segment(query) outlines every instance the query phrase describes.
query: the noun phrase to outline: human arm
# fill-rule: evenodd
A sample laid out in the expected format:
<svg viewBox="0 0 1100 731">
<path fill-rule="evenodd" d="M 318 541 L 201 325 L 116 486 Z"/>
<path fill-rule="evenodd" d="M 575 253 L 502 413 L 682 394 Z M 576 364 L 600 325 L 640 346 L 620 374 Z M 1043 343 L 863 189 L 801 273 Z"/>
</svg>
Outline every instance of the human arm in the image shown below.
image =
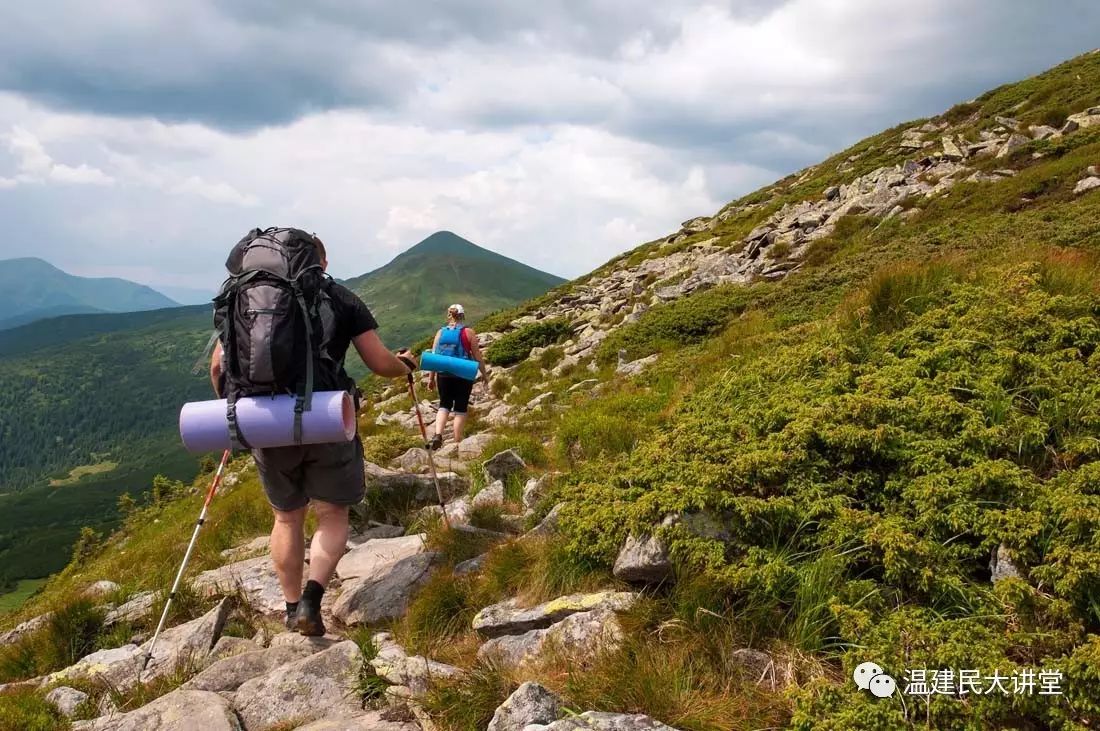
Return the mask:
<svg viewBox="0 0 1100 731">
<path fill-rule="evenodd" d="M 378 336 L 376 330 L 370 329 L 352 338 L 352 343 L 363 362 L 371 371 L 380 376 L 395 378 L 404 376 L 413 372 L 415 363 L 408 355 L 409 362 L 404 361 L 386 348 Z"/>
<path fill-rule="evenodd" d="M 437 377 L 436 372 L 430 370 L 428 380 L 428 389 L 435 390 L 437 386 Z M 441 332 L 437 331 L 434 338 L 431 350 L 434 352 L 438 346 Z"/>
<path fill-rule="evenodd" d="M 211 384 L 215 393 L 219 398 L 221 397 L 220 386 L 222 375 L 222 359 L 223 351 L 221 343 L 219 339 L 215 344 L 212 354 L 209 373 Z"/>
<path fill-rule="evenodd" d="M 469 352 L 473 359 L 477 361 L 479 365 L 479 370 L 483 378 L 487 380 L 488 376 L 486 364 L 478 343 L 477 333 L 471 328 L 466 328 L 469 338 Z"/>
</svg>

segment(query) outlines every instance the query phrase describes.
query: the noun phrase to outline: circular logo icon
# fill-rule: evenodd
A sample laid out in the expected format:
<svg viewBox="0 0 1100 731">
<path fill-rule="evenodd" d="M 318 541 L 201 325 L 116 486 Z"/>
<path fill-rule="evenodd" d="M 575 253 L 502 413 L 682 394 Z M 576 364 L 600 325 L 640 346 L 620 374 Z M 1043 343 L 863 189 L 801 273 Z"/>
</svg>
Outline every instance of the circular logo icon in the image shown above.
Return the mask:
<svg viewBox="0 0 1100 731">
<path fill-rule="evenodd" d="M 891 676 L 884 674 L 878 674 L 871 679 L 869 689 L 872 694 L 879 698 L 886 698 L 892 696 L 896 689 L 896 682 Z"/>
<path fill-rule="evenodd" d="M 863 662 L 856 667 L 853 673 L 853 680 L 860 689 L 865 690 L 869 689 L 872 678 L 884 674 L 883 668 L 877 664 L 872 662 Z"/>
</svg>

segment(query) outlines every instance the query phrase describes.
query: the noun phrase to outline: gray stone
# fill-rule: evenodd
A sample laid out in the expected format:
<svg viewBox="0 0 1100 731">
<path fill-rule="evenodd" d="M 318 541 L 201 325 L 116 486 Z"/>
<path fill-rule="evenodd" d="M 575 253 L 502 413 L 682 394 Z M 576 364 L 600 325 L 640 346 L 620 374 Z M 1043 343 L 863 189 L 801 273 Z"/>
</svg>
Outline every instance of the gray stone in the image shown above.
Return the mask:
<svg viewBox="0 0 1100 731">
<path fill-rule="evenodd" d="M 456 576 L 463 576 L 480 571 L 488 555 L 486 552 L 475 557 L 459 563 L 454 566 L 453 573 Z"/>
<path fill-rule="evenodd" d="M 522 496 L 522 501 L 525 508 L 529 511 L 534 509 L 545 496 L 549 489 L 557 473 L 547 473 L 538 477 L 528 480 L 524 488 Z"/>
<path fill-rule="evenodd" d="M 4 646 L 15 643 L 23 637 L 46 625 L 52 615 L 52 611 L 44 614 L 33 617 L 21 623 L 14 628 L 0 635 L 0 646 Z"/>
<path fill-rule="evenodd" d="M 824 191 L 824 195 L 825 199 L 830 201 L 834 200 L 838 197 L 840 193 L 840 188 L 835 185 L 829 187 Z"/>
<path fill-rule="evenodd" d="M 396 563 L 406 558 L 424 552 L 425 533 L 393 538 L 369 540 L 344 555 L 337 564 L 336 575 L 345 580 L 354 578 L 369 577 L 374 578 L 389 570 Z"/>
<path fill-rule="evenodd" d="M 518 635 L 505 635 L 489 639 L 479 648 L 478 657 L 483 660 L 496 662 L 506 669 L 516 669 L 538 661 L 548 652 L 554 652 L 557 659 L 573 663 L 573 667 L 585 667 L 601 653 L 617 649 L 624 637 L 622 628 L 615 614 L 611 609 L 604 608 L 592 611 L 573 614 L 545 629 L 537 629 Z"/>
<path fill-rule="evenodd" d="M 271 560 L 270 556 L 260 556 L 202 572 L 192 582 L 193 589 L 206 596 L 213 596 L 233 594 L 239 590 L 247 600 L 252 608 L 266 614 L 277 614 L 285 611 L 285 599 Z M 308 574 L 308 568 L 303 565 L 304 572 Z"/>
<path fill-rule="evenodd" d="M 944 136 L 942 139 L 943 150 L 944 156 L 949 159 L 958 160 L 965 159 L 966 155 L 959 147 L 951 136 Z"/>
<path fill-rule="evenodd" d="M 74 730 L 93 731 L 193 731 L 198 728 L 204 731 L 241 731 L 241 726 L 228 700 L 214 692 L 180 689 L 167 694 L 138 709 L 125 714 L 108 716 L 73 726 Z"/>
<path fill-rule="evenodd" d="M 281 666 L 296 661 L 313 654 L 310 650 L 301 646 L 283 646 L 242 653 L 218 660 L 181 686 L 186 689 L 226 692 L 236 691 L 246 681 L 264 675 Z"/>
<path fill-rule="evenodd" d="M 1100 187 L 1100 177 L 1087 177 L 1078 181 L 1074 189 L 1074 194 L 1079 195 L 1097 188 Z"/>
<path fill-rule="evenodd" d="M 257 651 L 263 649 L 262 645 L 252 640 L 244 638 L 222 635 L 215 644 L 208 657 L 208 661 L 212 662 L 243 653 Z"/>
<path fill-rule="evenodd" d="M 1029 130 L 1033 138 L 1037 140 L 1043 140 L 1059 134 L 1058 130 L 1053 127 L 1046 125 L 1040 125 L 1036 126 L 1031 126 Z"/>
<path fill-rule="evenodd" d="M 660 583 L 672 578 L 673 568 L 665 542 L 656 535 L 646 535 L 639 537 L 631 535 L 627 539 L 614 564 L 613 573 L 615 577 L 625 581 L 651 583 Z"/>
<path fill-rule="evenodd" d="M 498 453 L 484 463 L 484 469 L 485 475 L 488 481 L 505 480 L 512 474 L 526 469 L 526 464 L 517 452 L 513 448 Z"/>
<path fill-rule="evenodd" d="M 45 700 L 53 704 L 65 717 L 72 717 L 75 713 L 77 708 L 89 698 L 88 694 L 76 689 L 65 686 L 60 686 L 52 690 L 45 695 Z"/>
<path fill-rule="evenodd" d="M 390 470 L 365 461 L 366 485 L 368 492 L 395 493 L 411 502 L 418 504 L 436 503 L 438 499 L 434 483 L 430 475 L 422 475 L 399 471 Z M 442 472 L 437 475 L 440 488 L 444 495 L 445 499 L 464 493 L 469 486 L 466 478 L 454 472 Z"/>
<path fill-rule="evenodd" d="M 414 591 L 429 578 L 431 565 L 437 554 L 433 553 L 418 553 L 398 561 L 382 572 L 345 582 L 333 609 L 333 615 L 346 624 L 374 623 L 403 616 Z"/>
<path fill-rule="evenodd" d="M 398 721 L 385 718 L 385 711 L 371 711 L 352 716 L 344 716 L 337 718 L 325 718 L 297 727 L 295 731 L 420 731 L 421 726 L 413 721 Z"/>
<path fill-rule="evenodd" d="M 477 613 L 472 622 L 473 628 L 485 637 L 497 637 L 510 634 L 519 634 L 534 629 L 546 628 L 572 614 L 602 609 L 625 611 L 634 605 L 640 595 L 630 592 L 603 591 L 591 593 L 578 593 L 560 597 L 529 608 L 519 608 L 516 598 L 486 607 Z"/>
<path fill-rule="evenodd" d="M 303 649 L 311 653 L 320 652 L 342 642 L 346 638 L 329 633 L 323 636 L 305 636 L 293 631 L 277 633 L 271 640 L 269 646 L 273 648 L 280 647 L 294 647 Z"/>
<path fill-rule="evenodd" d="M 994 584 L 1006 578 L 1021 578 L 1020 572 L 1012 560 L 1007 548 L 1004 544 L 1000 544 L 993 552 L 989 566 L 991 573 L 991 579 Z"/>
<path fill-rule="evenodd" d="M 402 537 L 406 531 L 401 525 L 391 525 L 370 521 L 364 529 L 357 531 L 354 537 L 355 547 L 369 540 Z M 352 543 L 353 538 L 349 538 L 349 543 Z"/>
<path fill-rule="evenodd" d="M 638 375 L 658 359 L 658 355 L 654 354 L 633 361 L 619 364 L 616 369 L 616 374 L 622 375 L 628 377 Z"/>
<path fill-rule="evenodd" d="M 472 506 L 475 508 L 486 507 L 494 505 L 498 506 L 504 503 L 504 485 L 502 481 L 497 479 L 477 493 L 472 499 Z"/>
<path fill-rule="evenodd" d="M 117 688 L 124 689 L 136 684 L 144 656 L 142 649 L 133 643 L 119 647 L 102 650 L 87 655 L 73 665 L 58 671 L 48 676 L 47 683 L 56 684 L 77 680 L 101 680 Z"/>
<path fill-rule="evenodd" d="M 461 497 L 446 504 L 446 514 L 452 526 L 464 525 L 468 524 L 470 519 L 471 501 L 466 497 Z M 419 520 L 425 520 L 433 518 L 442 519 L 443 509 L 438 505 L 427 505 L 416 513 Z"/>
<path fill-rule="evenodd" d="M 524 538 L 537 538 L 551 535 L 557 532 L 561 512 L 564 507 L 564 503 L 557 503 L 549 512 L 536 527 L 526 533 Z"/>
<path fill-rule="evenodd" d="M 230 561 L 236 561 L 255 556 L 257 554 L 267 551 L 270 543 L 270 536 L 265 535 L 256 537 L 238 546 L 221 551 L 220 556 Z"/>
<path fill-rule="evenodd" d="M 561 714 L 561 701 L 559 697 L 540 684 L 533 682 L 525 682 L 497 708 L 488 726 L 486 731 L 522 731 L 528 724 L 548 724 L 557 720 Z"/>
<path fill-rule="evenodd" d="M 208 657 L 220 636 L 223 627 L 231 609 L 230 599 L 226 598 L 201 617 L 163 631 L 158 640 L 154 651 L 142 675 L 142 681 L 148 681 L 170 673 L 181 667 L 198 666 Z M 151 639 L 140 647 L 143 654 L 150 651 Z"/>
<path fill-rule="evenodd" d="M 87 587 L 82 593 L 82 595 L 91 598 L 102 598 L 118 592 L 121 588 L 117 583 L 107 580 L 99 580 Z"/>
<path fill-rule="evenodd" d="M 467 436 L 457 445 L 457 454 L 458 458 L 467 460 L 479 457 L 491 441 L 497 437 L 491 432 L 482 432 L 480 433 Z"/>
<path fill-rule="evenodd" d="M 400 456 L 393 460 L 391 464 L 396 468 L 406 471 L 417 471 L 427 466 L 429 457 L 427 450 L 421 447 L 415 447 L 408 450 Z"/>
<path fill-rule="evenodd" d="M 523 731 L 677 731 L 676 729 L 642 714 L 621 714 L 604 712 L 588 711 L 577 717 L 559 720 L 547 726 L 536 726 L 534 730 L 530 727 Z"/>
<path fill-rule="evenodd" d="M 108 627 L 123 621 L 132 622 L 142 618 L 150 613 L 156 600 L 155 592 L 145 591 L 137 594 L 121 605 L 105 614 L 104 623 Z"/>
<path fill-rule="evenodd" d="M 1017 150 L 1031 142 L 1029 138 L 1023 135 L 1014 133 L 1010 135 L 997 153 L 996 158 L 1002 158 L 1007 157 Z"/>
<path fill-rule="evenodd" d="M 353 716 L 362 712 L 358 700 L 350 691 L 363 661 L 358 645 L 351 641 L 343 641 L 323 651 L 281 666 L 264 675 L 249 680 L 242 684 L 236 694 L 236 708 L 245 728 L 251 731 L 293 721 L 302 724 L 327 716 Z"/>
<path fill-rule="evenodd" d="M 371 640 L 378 651 L 370 663 L 376 674 L 392 684 L 407 687 L 413 695 L 422 695 L 441 680 L 453 680 L 463 675 L 463 671 L 459 668 L 419 656 L 408 656 L 403 648 L 394 641 L 390 633 L 383 632 L 374 635 Z"/>
</svg>

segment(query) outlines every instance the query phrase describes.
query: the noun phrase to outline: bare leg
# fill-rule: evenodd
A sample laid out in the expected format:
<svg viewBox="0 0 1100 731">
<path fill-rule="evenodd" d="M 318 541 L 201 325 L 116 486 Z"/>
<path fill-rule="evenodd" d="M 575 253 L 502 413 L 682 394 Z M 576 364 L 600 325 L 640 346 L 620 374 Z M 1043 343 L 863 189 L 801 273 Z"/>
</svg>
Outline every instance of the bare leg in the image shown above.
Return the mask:
<svg viewBox="0 0 1100 731">
<path fill-rule="evenodd" d="M 440 408 L 437 413 L 435 424 L 435 428 L 434 435 L 442 435 L 446 427 L 446 423 L 449 412 L 448 410 Z"/>
<path fill-rule="evenodd" d="M 318 583 L 326 587 L 334 572 L 338 561 L 345 554 L 348 531 L 348 507 L 315 500 L 311 503 L 319 524 L 311 541 L 309 579 Z"/>
<path fill-rule="evenodd" d="M 286 601 L 292 603 L 298 601 L 301 594 L 304 557 L 304 539 L 303 530 L 306 507 L 291 511 L 274 510 L 275 520 L 271 534 L 270 551 L 278 579 Z"/>
<path fill-rule="evenodd" d="M 463 438 L 464 428 L 467 418 L 467 414 L 464 413 L 460 414 L 455 412 L 453 419 L 453 430 L 454 440 L 456 444 L 461 442 Z"/>
</svg>

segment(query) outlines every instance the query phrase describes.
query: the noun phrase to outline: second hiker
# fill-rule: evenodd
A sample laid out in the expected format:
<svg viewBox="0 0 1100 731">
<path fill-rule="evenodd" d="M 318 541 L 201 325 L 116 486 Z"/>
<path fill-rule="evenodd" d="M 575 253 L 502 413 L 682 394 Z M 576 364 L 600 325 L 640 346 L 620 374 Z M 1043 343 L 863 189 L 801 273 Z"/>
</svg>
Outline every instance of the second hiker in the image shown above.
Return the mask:
<svg viewBox="0 0 1100 731">
<path fill-rule="evenodd" d="M 429 387 L 439 391 L 439 408 L 436 419 L 434 435 L 427 448 L 434 450 L 441 448 L 448 415 L 453 415 L 453 437 L 456 444 L 462 441 L 464 429 L 467 420 L 469 404 L 473 381 L 443 373 L 431 372 L 429 378 Z M 452 304 L 447 310 L 447 324 L 438 331 L 433 342 L 432 351 L 438 354 L 478 361 L 478 371 L 487 379 L 486 365 L 479 347 L 476 331 L 464 324 L 465 314 L 462 304 Z"/>
</svg>

